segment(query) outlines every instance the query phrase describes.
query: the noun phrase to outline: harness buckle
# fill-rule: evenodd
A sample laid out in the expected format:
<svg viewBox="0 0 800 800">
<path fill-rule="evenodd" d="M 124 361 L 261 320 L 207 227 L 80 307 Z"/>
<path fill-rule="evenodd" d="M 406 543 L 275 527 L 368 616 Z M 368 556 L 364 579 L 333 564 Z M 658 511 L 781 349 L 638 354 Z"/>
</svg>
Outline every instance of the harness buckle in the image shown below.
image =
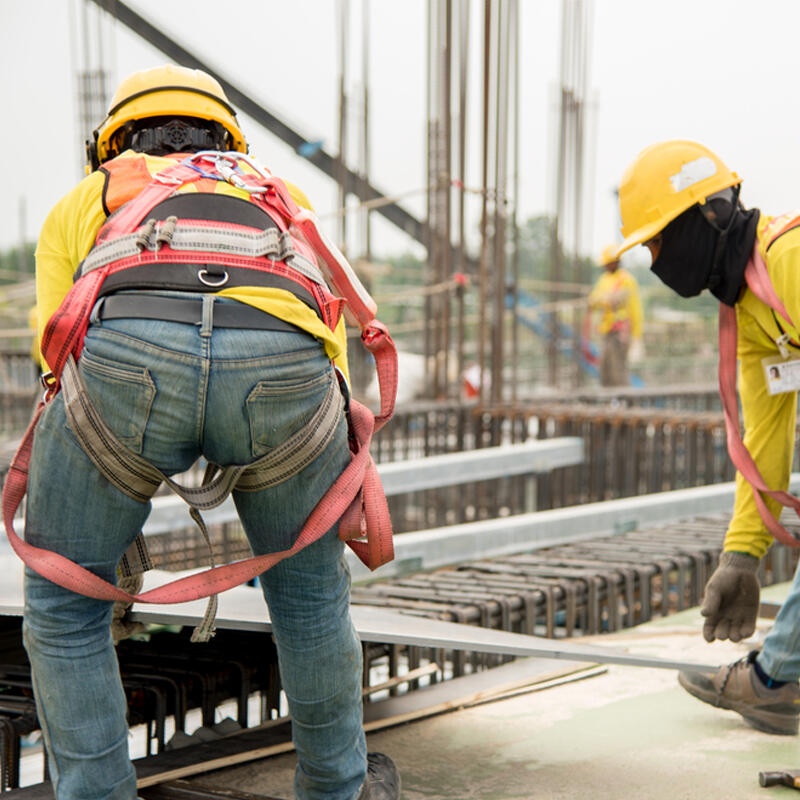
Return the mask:
<svg viewBox="0 0 800 800">
<path fill-rule="evenodd" d="M 52 371 L 40 374 L 39 379 L 44 391 L 42 398 L 42 402 L 48 402 L 58 389 L 58 380 Z"/>
<path fill-rule="evenodd" d="M 162 173 L 158 173 L 153 176 L 153 180 L 168 186 L 181 186 L 184 182 L 179 178 L 173 177 Z"/>
</svg>

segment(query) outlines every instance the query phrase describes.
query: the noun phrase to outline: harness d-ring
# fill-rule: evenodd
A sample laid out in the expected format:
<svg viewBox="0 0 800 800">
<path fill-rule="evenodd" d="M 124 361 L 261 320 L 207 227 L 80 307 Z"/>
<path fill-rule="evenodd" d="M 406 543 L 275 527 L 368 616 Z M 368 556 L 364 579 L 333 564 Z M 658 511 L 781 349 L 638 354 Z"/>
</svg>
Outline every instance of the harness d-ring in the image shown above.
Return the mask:
<svg viewBox="0 0 800 800">
<path fill-rule="evenodd" d="M 210 280 L 203 276 L 209 276 L 211 273 L 204 269 L 198 271 L 197 276 L 200 281 L 205 285 L 213 288 L 217 288 L 223 286 L 228 282 L 229 278 L 227 271 L 223 271 L 222 278 L 216 281 Z"/>
</svg>

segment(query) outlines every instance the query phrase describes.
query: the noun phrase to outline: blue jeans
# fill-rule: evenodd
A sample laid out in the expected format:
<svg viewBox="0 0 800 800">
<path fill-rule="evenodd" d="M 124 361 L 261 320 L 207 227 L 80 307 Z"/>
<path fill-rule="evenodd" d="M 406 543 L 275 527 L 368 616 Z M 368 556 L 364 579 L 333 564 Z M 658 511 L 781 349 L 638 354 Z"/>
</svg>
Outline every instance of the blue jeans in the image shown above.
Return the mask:
<svg viewBox="0 0 800 800">
<path fill-rule="evenodd" d="M 108 425 L 121 440 L 169 475 L 188 469 L 200 455 L 219 465 L 249 463 L 302 427 L 317 409 L 329 385 L 332 367 L 319 343 L 304 333 L 224 329 L 158 321 L 126 319 L 91 325 L 79 364 L 87 390 Z M 323 538 L 260 576 L 271 615 L 283 686 L 288 699 L 298 760 L 294 786 L 297 798 L 350 800 L 356 796 L 367 772 L 361 701 L 362 650 L 349 615 L 350 579 L 335 525 Z M 26 570 L 24 638 L 31 665 L 37 705 L 57 798 L 66 800 L 135 800 L 135 774 L 128 755 L 126 705 L 110 631 L 111 603 L 74 594 Z M 118 561 L 145 521 L 150 507 L 127 497 L 107 482 L 84 454 L 68 424 L 60 394 L 48 407 L 36 432 L 29 483 L 25 539 L 32 544 L 56 550 L 113 583 Z M 259 493 L 234 493 L 234 500 L 254 553 L 261 554 L 289 548 L 313 507 L 350 460 L 344 417 L 332 442 L 314 462 L 289 480 Z"/>
<path fill-rule="evenodd" d="M 800 565 L 798 565 L 790 591 L 777 616 L 774 624 L 764 640 L 762 649 L 757 658 L 759 664 L 766 674 L 779 681 L 797 681 L 800 677 Z"/>
</svg>

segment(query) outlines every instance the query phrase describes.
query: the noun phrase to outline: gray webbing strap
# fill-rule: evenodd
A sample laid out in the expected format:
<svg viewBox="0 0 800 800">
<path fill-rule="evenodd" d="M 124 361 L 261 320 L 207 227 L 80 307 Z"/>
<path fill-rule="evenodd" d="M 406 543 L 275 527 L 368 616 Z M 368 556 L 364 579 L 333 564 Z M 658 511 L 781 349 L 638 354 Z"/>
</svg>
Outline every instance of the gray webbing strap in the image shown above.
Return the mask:
<svg viewBox="0 0 800 800">
<path fill-rule="evenodd" d="M 207 642 L 215 635 L 215 621 L 218 605 L 218 596 L 214 594 L 209 597 L 203 617 L 199 625 L 194 628 L 190 638 L 190 642 Z M 216 567 L 213 548 L 207 527 L 200 513 L 196 508 L 190 507 L 189 512 L 201 532 L 206 543 L 209 555 L 209 567 Z M 216 465 L 207 464 L 201 484 L 209 483 L 217 469 Z"/>
<path fill-rule="evenodd" d="M 122 576 L 127 577 L 147 571 L 153 568 L 153 564 L 143 535 L 140 533 L 132 545 L 126 550 L 121 559 L 119 565 L 120 572 Z"/>
<path fill-rule="evenodd" d="M 139 455 L 123 445 L 103 421 L 89 398 L 74 360 L 71 355 L 66 362 L 61 381 L 68 421 L 85 452 L 104 476 L 123 493 L 140 502 L 147 502 L 163 481 L 190 506 L 190 514 L 200 530 L 208 547 L 211 565 L 215 566 L 210 536 L 199 510 L 214 508 L 223 502 L 234 488 L 244 491 L 256 491 L 276 485 L 298 473 L 309 464 L 327 447 L 339 423 L 345 404 L 333 370 L 327 392 L 317 411 L 305 426 L 264 456 L 248 465 L 236 465 L 225 467 L 209 464 L 200 487 L 186 487 L 175 482 Z M 135 542 L 126 552 L 122 559 L 123 574 L 129 575 L 152 567 L 144 538 L 140 533 Z M 193 632 L 191 641 L 207 641 L 214 633 L 214 621 L 217 605 L 217 595 L 211 595 L 201 624 Z"/>
<path fill-rule="evenodd" d="M 144 249 L 157 252 L 162 244 L 167 244 L 174 251 L 194 251 L 220 253 L 257 258 L 264 256 L 275 261 L 283 261 L 317 284 L 325 285 L 324 277 L 317 266 L 294 249 L 292 238 L 288 232 L 280 232 L 276 227 L 251 232 L 234 229 L 177 223 L 174 216 L 162 222 L 156 222 L 152 219 L 136 232 L 124 235 L 94 247 L 80 267 L 81 275 L 122 259 L 137 255 Z"/>
</svg>

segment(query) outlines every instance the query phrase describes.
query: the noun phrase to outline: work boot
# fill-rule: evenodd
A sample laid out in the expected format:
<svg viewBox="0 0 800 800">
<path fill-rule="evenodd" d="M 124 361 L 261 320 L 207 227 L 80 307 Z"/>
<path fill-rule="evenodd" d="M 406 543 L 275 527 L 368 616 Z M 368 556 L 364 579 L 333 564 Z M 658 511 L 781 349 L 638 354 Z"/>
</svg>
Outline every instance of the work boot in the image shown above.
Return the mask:
<svg viewBox="0 0 800 800">
<path fill-rule="evenodd" d="M 767 688 L 757 675 L 753 665 L 758 651 L 753 651 L 745 657 L 729 665 L 721 667 L 716 673 L 685 671 L 679 672 L 679 684 L 691 694 L 702 701 L 718 707 L 735 711 L 741 715 L 749 725 L 761 731 L 774 734 L 793 735 L 798 733 L 798 722 L 800 718 L 800 686 L 795 680 L 775 688 Z"/>
<path fill-rule="evenodd" d="M 367 753 L 367 776 L 357 800 L 398 800 L 400 796 L 400 776 L 392 759 L 381 753 Z"/>
</svg>

